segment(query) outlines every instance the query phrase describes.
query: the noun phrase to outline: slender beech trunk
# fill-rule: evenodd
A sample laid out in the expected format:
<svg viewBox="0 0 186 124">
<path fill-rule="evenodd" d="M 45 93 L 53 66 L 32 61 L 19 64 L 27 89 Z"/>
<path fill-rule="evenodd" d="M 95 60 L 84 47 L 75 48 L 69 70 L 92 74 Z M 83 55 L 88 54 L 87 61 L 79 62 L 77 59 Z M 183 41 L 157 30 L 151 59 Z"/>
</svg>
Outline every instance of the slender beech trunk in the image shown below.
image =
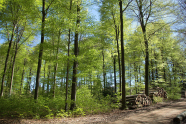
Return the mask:
<svg viewBox="0 0 186 124">
<path fill-rule="evenodd" d="M 30 68 L 30 72 L 29 81 L 30 81 L 28 85 L 28 89 L 30 93 L 31 90 L 31 87 L 30 86 L 32 79 L 32 68 Z"/>
<path fill-rule="evenodd" d="M 145 93 L 148 97 L 149 95 L 149 55 L 148 42 L 146 34 L 146 28 L 147 22 L 151 13 L 151 0 L 150 2 L 149 9 L 150 7 L 148 18 L 145 19 L 144 17 L 143 2 L 142 4 L 143 0 L 139 0 L 139 2 L 136 0 L 136 1 L 138 5 L 139 12 L 140 18 L 140 23 L 143 34 L 143 37 L 145 45 Z"/>
<path fill-rule="evenodd" d="M 139 82 L 138 71 L 138 67 L 136 66 L 137 78 L 137 84 L 136 95 L 138 93 L 139 89 Z"/>
<path fill-rule="evenodd" d="M 152 79 L 153 83 L 155 79 L 154 76 L 154 68 L 153 59 L 151 59 L 151 67 Z"/>
<path fill-rule="evenodd" d="M 19 27 L 18 26 L 16 31 L 17 33 L 17 40 L 15 44 L 15 51 L 13 60 L 12 71 L 11 77 L 10 88 L 9 92 L 10 96 L 11 94 L 13 82 L 14 72 L 15 63 L 18 50 L 18 45 L 23 35 L 24 30 L 24 26 L 21 30 L 22 31 L 19 31 Z"/>
<path fill-rule="evenodd" d="M 131 84 L 132 80 L 131 77 L 131 68 L 130 71 L 130 96 L 132 92 Z M 131 67 L 131 62 L 130 64 L 130 69 Z"/>
<path fill-rule="evenodd" d="M 74 54 L 76 58 L 74 61 L 73 70 L 72 86 L 71 98 L 72 102 L 70 109 L 71 110 L 73 110 L 76 105 L 75 106 L 76 96 L 76 92 L 77 78 L 76 76 L 77 72 L 78 63 L 77 58 L 79 49 L 78 51 L 78 39 L 79 31 L 78 27 L 79 29 L 80 19 L 80 4 L 77 4 L 77 16 L 76 29 L 75 33 L 74 48 Z"/>
<path fill-rule="evenodd" d="M 45 73 L 46 69 L 46 61 L 45 59 L 44 70 L 44 80 L 42 90 L 43 95 L 44 95 L 45 83 L 45 75 L 46 71 Z"/>
<path fill-rule="evenodd" d="M 114 80 L 115 90 L 115 94 L 117 91 L 116 78 L 116 66 L 115 68 L 116 64 L 116 59 L 114 55 Z"/>
<path fill-rule="evenodd" d="M 16 23 L 13 23 L 13 27 L 14 25 L 12 32 L 11 39 L 9 40 L 8 38 L 9 44 L 9 45 L 6 57 L 4 70 L 2 78 L 1 89 L 1 93 L 0 97 L 2 97 L 3 96 L 4 86 L 5 75 L 6 73 L 8 61 L 11 47 L 14 36 L 14 32 L 16 27 Z"/>
<path fill-rule="evenodd" d="M 126 107 L 126 98 L 125 83 L 125 67 L 124 54 L 124 50 L 123 35 L 123 15 L 122 4 L 122 0 L 119 1 L 120 11 L 120 16 L 121 30 L 121 55 L 122 57 L 121 58 L 122 62 L 121 60 L 122 70 L 122 105 L 121 109 L 125 109 Z"/>
<path fill-rule="evenodd" d="M 50 77 L 50 66 L 52 65 L 48 65 L 48 76 L 47 89 L 47 96 L 49 96 L 49 89 Z"/>
<path fill-rule="evenodd" d="M 54 80 L 53 93 L 53 98 L 55 98 L 55 94 L 56 84 L 56 76 L 58 64 L 57 62 L 56 65 L 54 67 Z"/>
<path fill-rule="evenodd" d="M 149 56 L 148 45 L 148 41 L 146 37 L 146 31 L 145 27 L 141 26 L 143 27 L 143 32 L 145 44 L 145 50 L 146 54 L 145 59 L 145 93 L 148 97 L 149 95 Z"/>
<path fill-rule="evenodd" d="M 29 76 L 27 76 L 27 82 L 26 93 L 27 95 L 29 89 L 29 93 L 31 91 L 30 88 L 31 81 L 32 73 L 32 68 L 29 69 L 30 73 L 29 71 Z M 34 90 L 34 85 L 33 88 Z"/>
<path fill-rule="evenodd" d="M 155 71 L 155 75 L 156 81 L 158 78 L 158 67 L 157 60 L 158 62 L 157 57 L 157 53 L 156 55 L 154 51 L 155 61 L 155 67 L 156 67 Z"/>
<path fill-rule="evenodd" d="M 53 93 L 53 98 L 55 98 L 55 94 L 56 84 L 56 77 L 58 65 L 58 62 L 55 63 L 54 68 L 54 80 Z M 61 33 L 59 29 L 58 40 L 57 48 L 56 55 L 56 62 L 58 60 L 58 55 L 59 45 Z M 55 53 L 55 52 L 54 51 L 54 53 Z"/>
<path fill-rule="evenodd" d="M 106 73 L 105 75 L 105 70 L 104 57 L 104 53 L 102 49 L 103 61 L 103 77 L 104 87 L 104 91 L 106 87 L 106 82 L 105 77 Z"/>
<path fill-rule="evenodd" d="M 37 70 L 36 81 L 36 85 L 34 99 L 38 100 L 36 99 L 38 99 L 39 86 L 40 74 L 42 61 L 43 49 L 44 40 L 44 36 L 45 32 L 44 34 L 45 22 L 46 13 L 45 6 L 45 0 L 42 0 L 42 17 L 41 32 L 41 41 L 39 50 L 38 65 Z"/>
<path fill-rule="evenodd" d="M 68 87 L 69 73 L 69 59 L 70 45 L 70 35 L 71 31 L 69 28 L 69 35 L 68 48 L 68 54 L 67 67 L 66 81 L 66 93 L 65 106 L 65 110 L 67 113 L 68 109 L 68 102 L 67 104 L 68 96 Z"/>
<path fill-rule="evenodd" d="M 69 37 L 68 42 L 68 54 L 67 67 L 66 81 L 66 92 L 65 105 L 65 112 L 69 111 L 68 110 L 68 102 L 67 104 L 68 96 L 68 87 L 69 73 L 69 55 L 70 49 L 71 35 L 71 30 L 69 27 L 69 30 L 68 39 Z M 70 0 L 70 14 L 71 14 L 72 0 Z"/>
<path fill-rule="evenodd" d="M 119 26 L 116 25 L 114 14 L 112 13 L 115 27 L 116 38 L 117 44 L 118 60 L 119 68 L 119 92 L 121 92 L 121 67 L 120 64 L 121 66 L 120 62 L 120 58 L 119 45 Z"/>
<path fill-rule="evenodd" d="M 140 70 L 141 72 L 141 67 L 139 65 L 139 73 L 140 79 L 139 84 L 141 84 L 141 74 Z M 139 93 L 139 88 L 138 91 Z"/>
<path fill-rule="evenodd" d="M 63 77 L 62 76 L 61 81 L 60 88 L 62 92 L 63 89 L 63 82 L 65 82 Z"/>
<path fill-rule="evenodd" d="M 24 77 L 25 69 L 26 61 L 26 57 L 24 60 L 23 69 L 21 81 L 20 90 L 20 95 L 21 95 L 23 84 Z"/>
<path fill-rule="evenodd" d="M 160 50 L 161 52 L 162 59 L 163 67 L 163 76 L 165 83 L 166 81 L 166 77 L 165 64 L 164 51 L 162 46 Z"/>
<path fill-rule="evenodd" d="M 10 83 L 8 82 L 11 82 L 11 73 L 13 60 L 14 55 L 12 55 L 10 61 L 10 63 L 8 71 L 8 75 L 7 80 L 6 87 L 10 87 Z M 14 43 L 13 50 L 15 45 Z"/>
<path fill-rule="evenodd" d="M 13 60 L 12 66 L 12 70 L 11 79 L 10 86 L 9 95 L 11 95 L 12 87 L 13 82 L 14 70 L 16 57 L 18 48 L 18 40 L 16 43 L 16 46 Z"/>
</svg>

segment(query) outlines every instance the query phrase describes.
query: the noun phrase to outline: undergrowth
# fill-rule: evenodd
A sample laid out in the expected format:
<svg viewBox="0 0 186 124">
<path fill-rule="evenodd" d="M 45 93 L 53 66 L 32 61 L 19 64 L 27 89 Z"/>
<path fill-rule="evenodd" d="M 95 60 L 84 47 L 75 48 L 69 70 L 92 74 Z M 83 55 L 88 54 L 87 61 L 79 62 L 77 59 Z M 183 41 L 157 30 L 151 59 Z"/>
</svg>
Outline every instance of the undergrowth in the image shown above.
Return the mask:
<svg viewBox="0 0 186 124">
<path fill-rule="evenodd" d="M 112 103 L 114 102 L 112 101 L 117 99 L 117 97 L 113 98 L 112 97 L 108 95 L 109 96 L 103 97 L 102 94 L 98 100 L 97 97 L 92 95 L 90 90 L 86 86 L 82 86 L 81 88 L 77 90 L 76 99 L 76 108 L 72 111 L 68 110 L 68 112 L 65 112 L 64 107 L 65 109 L 65 98 L 60 96 L 55 96 L 57 97 L 48 99 L 50 98 L 40 96 L 36 102 L 33 98 L 34 97 L 30 97 L 22 96 L 23 97 L 12 96 L 8 98 L 1 98 L 0 101 L 0 116 L 3 117 L 33 118 L 37 119 L 44 118 L 48 118 L 50 119 L 56 117 L 54 118 L 68 117 L 83 116 L 88 114 L 92 114 L 103 113 L 108 112 L 116 108 L 119 108 L 119 102 L 117 103 Z M 69 106 L 67 107 L 70 108 L 70 105 L 71 101 L 68 101 Z"/>
</svg>

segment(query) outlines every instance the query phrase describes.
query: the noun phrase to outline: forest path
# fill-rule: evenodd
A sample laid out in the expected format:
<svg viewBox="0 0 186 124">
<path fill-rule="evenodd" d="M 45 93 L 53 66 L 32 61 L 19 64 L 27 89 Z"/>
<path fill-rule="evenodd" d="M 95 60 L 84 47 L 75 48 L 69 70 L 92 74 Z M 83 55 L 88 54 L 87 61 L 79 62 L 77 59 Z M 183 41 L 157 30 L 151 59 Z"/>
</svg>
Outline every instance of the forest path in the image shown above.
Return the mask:
<svg viewBox="0 0 186 124">
<path fill-rule="evenodd" d="M 105 114 L 94 115 L 90 115 L 83 117 L 72 118 L 52 119 L 42 119 L 38 120 L 30 119 L 16 119 L 18 120 L 12 119 L 0 119 L 0 124 L 48 124 L 101 124 L 150 124 L 172 124 L 172 122 L 173 118 L 184 111 L 186 111 L 186 99 L 182 99 L 175 101 L 165 102 L 157 104 L 147 107 L 140 108 L 133 110 L 114 110 L 113 112 Z M 186 124 L 186 122 L 182 124 Z"/>
<path fill-rule="evenodd" d="M 174 116 L 175 117 L 179 114 L 185 111 L 186 111 L 186 100 L 182 100 L 184 101 L 181 101 L 173 103 L 164 103 L 160 106 L 158 107 L 154 110 L 147 110 L 143 111 L 140 113 L 133 113 L 129 115 L 130 116 L 123 118 L 125 119 L 118 120 L 114 122 L 108 123 L 111 124 L 173 124 L 172 120 L 173 120 Z M 181 122 L 184 124 L 186 124 L 186 120 L 185 122 Z"/>
</svg>

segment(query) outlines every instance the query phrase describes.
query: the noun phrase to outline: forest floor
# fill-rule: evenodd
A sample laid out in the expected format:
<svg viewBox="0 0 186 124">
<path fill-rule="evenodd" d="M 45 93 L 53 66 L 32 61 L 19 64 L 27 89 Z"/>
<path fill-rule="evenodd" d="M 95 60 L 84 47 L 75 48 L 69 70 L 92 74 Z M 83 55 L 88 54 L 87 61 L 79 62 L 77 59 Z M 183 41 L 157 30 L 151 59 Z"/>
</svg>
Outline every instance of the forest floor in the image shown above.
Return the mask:
<svg viewBox="0 0 186 124">
<path fill-rule="evenodd" d="M 179 114 L 186 110 L 186 97 L 184 100 L 182 97 L 182 99 L 174 101 L 164 102 L 152 105 L 152 106 L 140 108 L 132 110 L 115 110 L 109 113 L 102 114 L 96 115 L 89 115 L 82 117 L 71 118 L 51 119 L 38 119 L 40 120 L 32 119 L 0 119 L 0 124 L 101 124 L 150 124 L 173 124 L 172 120 L 175 117 Z M 186 119 L 183 123 L 181 124 L 186 124 Z"/>
</svg>

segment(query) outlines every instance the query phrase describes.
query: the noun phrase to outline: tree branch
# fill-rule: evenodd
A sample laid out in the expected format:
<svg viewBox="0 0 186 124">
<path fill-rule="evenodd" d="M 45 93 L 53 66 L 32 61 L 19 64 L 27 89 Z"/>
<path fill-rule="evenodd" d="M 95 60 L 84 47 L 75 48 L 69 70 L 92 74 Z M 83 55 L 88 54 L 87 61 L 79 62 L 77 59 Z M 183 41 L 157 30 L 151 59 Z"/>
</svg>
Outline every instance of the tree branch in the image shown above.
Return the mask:
<svg viewBox="0 0 186 124">
<path fill-rule="evenodd" d="M 45 14 L 49 13 L 48 12 L 48 10 L 54 1 L 54 0 L 51 1 L 51 2 L 45 11 Z"/>
<path fill-rule="evenodd" d="M 128 7 L 133 0 L 132 0 L 130 1 L 129 1 L 127 5 L 122 12 L 124 12 Z"/>
</svg>

